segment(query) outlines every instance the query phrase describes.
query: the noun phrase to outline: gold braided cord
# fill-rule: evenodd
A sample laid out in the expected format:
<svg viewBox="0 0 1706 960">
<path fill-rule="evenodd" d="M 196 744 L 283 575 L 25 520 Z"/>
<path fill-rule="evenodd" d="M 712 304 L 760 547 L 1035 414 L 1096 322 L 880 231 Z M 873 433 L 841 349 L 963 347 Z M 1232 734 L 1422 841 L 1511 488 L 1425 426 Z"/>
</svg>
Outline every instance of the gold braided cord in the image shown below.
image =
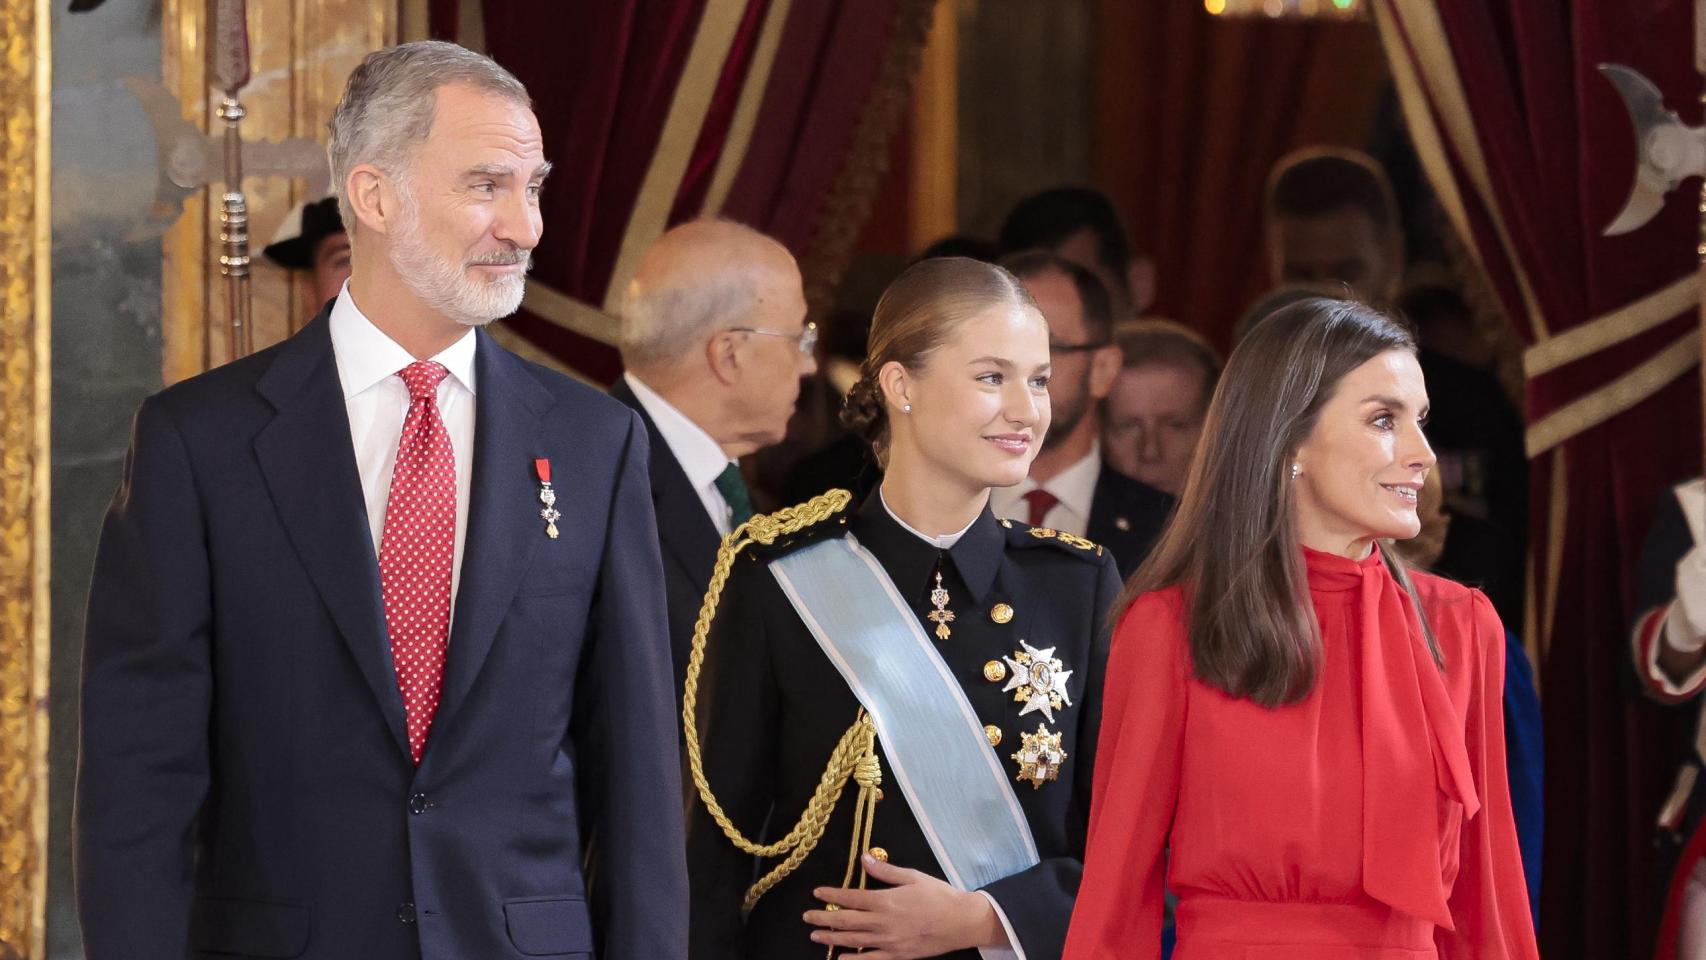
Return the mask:
<svg viewBox="0 0 1706 960">
<path fill-rule="evenodd" d="M 767 845 L 748 839 L 726 814 L 710 787 L 703 768 L 702 747 L 696 721 L 698 687 L 710 630 L 720 598 L 739 553 L 751 544 L 771 545 L 779 538 L 828 520 L 851 504 L 851 493 L 837 489 L 815 497 L 804 504 L 753 517 L 733 530 L 722 542 L 695 627 L 685 679 L 682 715 L 690 775 L 700 799 L 725 836 L 741 851 L 763 859 L 786 855 L 782 861 L 750 887 L 742 907 L 749 912 L 760 897 L 800 865 L 818 844 L 850 777 L 860 786 L 859 809 L 867 823 L 880 796 L 881 769 L 875 753 L 875 727 L 862 709 L 836 745 L 818 785 L 797 823 L 783 838 Z M 858 849 L 869 850 L 869 829 L 855 827 L 855 844 Z"/>
</svg>

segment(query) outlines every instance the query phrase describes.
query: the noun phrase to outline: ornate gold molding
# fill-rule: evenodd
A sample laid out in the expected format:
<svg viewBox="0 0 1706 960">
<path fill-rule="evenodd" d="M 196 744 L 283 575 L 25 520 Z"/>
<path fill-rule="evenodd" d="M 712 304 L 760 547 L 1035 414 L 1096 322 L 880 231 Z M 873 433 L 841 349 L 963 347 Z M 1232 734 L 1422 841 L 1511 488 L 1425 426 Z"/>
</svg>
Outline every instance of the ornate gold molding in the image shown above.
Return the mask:
<svg viewBox="0 0 1706 960">
<path fill-rule="evenodd" d="M 47 662 L 49 643 L 49 217 L 50 8 L 47 0 L 0 0 L 0 35 L 8 38 L 0 64 L 0 112 L 7 134 L 0 141 L 0 169 L 5 188 L 0 193 L 0 957 L 43 958 L 46 885 Z"/>
<path fill-rule="evenodd" d="M 247 116 L 242 125 L 245 140 L 278 140 L 296 136 L 324 142 L 325 126 L 350 71 L 368 52 L 396 42 L 402 12 L 419 19 L 425 6 L 413 0 L 248 0 L 248 16 L 253 80 L 240 94 Z M 206 188 L 187 200 L 183 214 L 164 240 L 163 294 L 164 380 L 170 384 L 224 362 L 230 357 L 218 268 L 218 208 L 207 203 Z M 259 254 L 293 206 L 309 198 L 301 181 L 272 177 L 250 177 L 244 184 L 256 265 L 253 276 L 255 348 L 260 349 L 286 337 L 302 323 L 310 309 L 289 274 L 263 261 Z M 185 118 L 207 131 L 217 104 L 207 95 L 207 0 L 163 0 L 163 82 L 182 104 Z"/>
</svg>

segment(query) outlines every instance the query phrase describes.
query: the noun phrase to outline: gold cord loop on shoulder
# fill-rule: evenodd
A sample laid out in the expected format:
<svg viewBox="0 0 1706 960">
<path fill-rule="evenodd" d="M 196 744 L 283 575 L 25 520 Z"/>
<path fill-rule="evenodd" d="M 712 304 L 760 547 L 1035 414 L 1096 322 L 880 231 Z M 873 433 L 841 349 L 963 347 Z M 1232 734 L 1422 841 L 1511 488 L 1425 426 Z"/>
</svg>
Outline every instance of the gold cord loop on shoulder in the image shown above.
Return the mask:
<svg viewBox="0 0 1706 960">
<path fill-rule="evenodd" d="M 853 846 L 848 869 L 848 882 L 860 854 L 869 850 L 875 804 L 881 797 L 881 766 L 875 751 L 876 735 L 874 724 L 862 709 L 835 747 L 813 795 L 795 826 L 774 843 L 761 844 L 746 837 L 723 810 L 706 779 L 696 715 L 698 687 L 710 631 L 720 598 L 739 553 L 753 544 L 769 546 L 781 538 L 827 520 L 848 507 L 853 495 L 839 488 L 815 497 L 803 504 L 750 518 L 723 539 L 694 630 L 684 684 L 682 716 L 690 774 L 700 800 L 726 837 L 742 852 L 761 858 L 783 857 L 782 861 L 750 887 L 742 907 L 749 912 L 759 898 L 799 866 L 818 844 L 850 777 L 859 787 Z"/>
</svg>

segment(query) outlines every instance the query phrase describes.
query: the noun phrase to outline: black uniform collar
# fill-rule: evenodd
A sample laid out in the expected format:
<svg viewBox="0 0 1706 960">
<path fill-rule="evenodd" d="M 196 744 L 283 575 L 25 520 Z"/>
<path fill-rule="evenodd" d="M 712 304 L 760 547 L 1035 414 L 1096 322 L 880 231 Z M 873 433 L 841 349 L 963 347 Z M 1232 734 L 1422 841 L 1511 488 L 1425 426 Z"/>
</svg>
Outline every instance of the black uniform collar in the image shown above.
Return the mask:
<svg viewBox="0 0 1706 960">
<path fill-rule="evenodd" d="M 929 585 L 940 550 L 900 525 L 883 505 L 879 488 L 867 496 L 852 522 L 852 529 L 860 544 L 871 551 L 904 596 L 910 597 Z M 946 552 L 975 601 L 981 601 L 991 589 L 1004 554 L 1006 537 L 986 503 L 982 512 L 953 547 Z"/>
</svg>

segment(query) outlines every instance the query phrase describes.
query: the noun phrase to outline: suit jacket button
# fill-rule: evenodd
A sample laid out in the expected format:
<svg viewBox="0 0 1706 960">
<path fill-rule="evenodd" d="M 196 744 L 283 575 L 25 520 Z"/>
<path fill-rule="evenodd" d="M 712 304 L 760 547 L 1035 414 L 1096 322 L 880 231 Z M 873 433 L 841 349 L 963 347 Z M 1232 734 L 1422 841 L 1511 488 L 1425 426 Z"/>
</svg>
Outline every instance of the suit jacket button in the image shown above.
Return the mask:
<svg viewBox="0 0 1706 960">
<path fill-rule="evenodd" d="M 418 815 L 424 813 L 431 805 L 426 794 L 422 793 L 416 793 L 409 798 L 409 809 L 412 814 Z"/>
<path fill-rule="evenodd" d="M 990 682 L 999 682 L 1005 678 L 1007 671 L 1005 666 L 1000 660 L 988 660 L 983 668 L 983 675 L 986 680 Z"/>
<path fill-rule="evenodd" d="M 415 923 L 416 919 L 415 905 L 411 902 L 405 902 L 400 905 L 396 914 L 398 920 L 405 924 L 411 924 Z"/>
</svg>

